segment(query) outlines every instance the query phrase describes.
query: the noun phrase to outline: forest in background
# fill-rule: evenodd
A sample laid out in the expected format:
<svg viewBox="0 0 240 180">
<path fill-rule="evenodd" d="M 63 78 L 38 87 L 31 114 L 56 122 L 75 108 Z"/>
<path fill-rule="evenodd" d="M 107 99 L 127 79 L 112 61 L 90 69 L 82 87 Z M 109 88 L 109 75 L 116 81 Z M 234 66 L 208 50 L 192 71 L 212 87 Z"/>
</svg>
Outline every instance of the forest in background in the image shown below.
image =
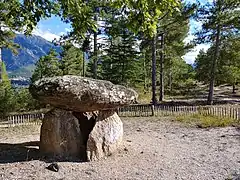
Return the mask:
<svg viewBox="0 0 240 180">
<path fill-rule="evenodd" d="M 188 4 L 170 0 L 165 3 L 156 4 L 143 0 L 136 3 L 129 1 L 119 1 L 119 4 L 103 4 L 107 2 L 90 1 L 76 8 L 74 2 L 68 4 L 64 1 L 59 1 L 56 7 L 52 1 L 46 1 L 44 5 L 37 1 L 34 7 L 26 1 L 22 4 L 17 0 L 10 2 L 0 2 L 0 10 L 11 6 L 13 12 L 20 11 L 23 18 L 10 16 L 6 11 L 0 11 L 0 26 L 6 25 L 10 30 L 0 30 L 0 48 L 6 47 L 15 51 L 18 47 L 12 40 L 14 36 L 14 30 L 20 30 L 25 26 L 26 35 L 30 33 L 41 17 L 49 17 L 53 14 L 61 16 L 62 20 L 72 24 L 73 31 L 65 35 L 59 41 L 54 41 L 55 45 L 62 47 L 62 53 L 57 53 L 52 49 L 47 55 L 40 58 L 37 63 L 31 79 L 32 84 L 40 78 L 67 75 L 78 75 L 98 79 L 108 80 L 116 84 L 120 84 L 135 89 L 139 94 L 142 101 L 155 104 L 166 101 L 169 97 L 193 95 L 199 82 L 207 84 L 209 88 L 207 102 L 213 105 L 214 86 L 218 85 L 227 84 L 232 86 L 232 93 L 236 93 L 237 86 L 240 81 L 240 37 L 239 33 L 240 1 L 218 0 L 204 5 L 198 4 Z M 12 88 L 3 62 L 1 62 L 0 107 L 0 113 L 5 114 L 15 111 L 27 111 L 45 107 L 31 97 L 27 89 L 16 89 Z M 197 57 L 193 66 L 186 64 L 183 57 L 186 53 L 193 49 L 195 45 L 208 42 L 211 46 L 205 53 L 202 49 Z M 196 39 L 188 44 L 184 41 L 189 32 L 190 18 L 202 22 L 202 29 L 195 33 Z M 102 35 L 102 40 L 97 39 L 97 35 Z M 86 62 L 86 53 L 90 59 Z M 93 47 L 91 47 L 91 39 L 93 39 Z M 96 22 L 102 21 L 101 26 Z"/>
</svg>

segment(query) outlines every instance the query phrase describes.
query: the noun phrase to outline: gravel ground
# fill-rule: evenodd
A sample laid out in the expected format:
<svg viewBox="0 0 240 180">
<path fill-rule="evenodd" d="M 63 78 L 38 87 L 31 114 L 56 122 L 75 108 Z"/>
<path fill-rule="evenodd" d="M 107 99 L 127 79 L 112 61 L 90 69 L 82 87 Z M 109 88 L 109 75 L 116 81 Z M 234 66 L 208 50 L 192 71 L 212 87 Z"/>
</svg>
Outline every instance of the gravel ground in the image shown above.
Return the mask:
<svg viewBox="0 0 240 180">
<path fill-rule="evenodd" d="M 13 130 L 0 129 L 0 180 L 22 179 L 51 180 L 60 179 L 65 180 L 99 179 L 106 180 L 111 179 L 128 180 L 153 180 L 157 179 L 168 180 L 178 179 L 191 180 L 210 180 L 214 179 L 221 180 L 231 179 L 240 180 L 240 129 L 232 127 L 208 129 L 199 129 L 191 127 L 187 127 L 175 122 L 164 119 L 159 120 L 148 118 L 133 118 L 129 119 L 123 119 L 125 132 L 123 145 L 117 153 L 107 158 L 97 162 L 88 162 L 84 163 L 74 162 L 58 162 L 60 167 L 59 172 L 51 172 L 45 168 L 51 163 L 40 160 L 37 156 L 36 142 L 29 143 L 26 148 L 26 142 L 39 140 L 39 127 L 30 127 L 23 129 Z"/>
</svg>

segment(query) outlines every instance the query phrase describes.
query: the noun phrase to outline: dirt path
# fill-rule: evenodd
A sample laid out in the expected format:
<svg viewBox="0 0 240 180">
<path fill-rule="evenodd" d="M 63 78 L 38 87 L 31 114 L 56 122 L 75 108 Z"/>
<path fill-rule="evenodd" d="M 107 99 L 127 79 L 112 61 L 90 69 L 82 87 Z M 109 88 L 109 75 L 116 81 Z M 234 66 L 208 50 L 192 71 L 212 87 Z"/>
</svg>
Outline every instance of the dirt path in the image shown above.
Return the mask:
<svg viewBox="0 0 240 180">
<path fill-rule="evenodd" d="M 116 154 L 98 162 L 83 163 L 73 162 L 59 162 L 60 169 L 59 172 L 52 172 L 44 168 L 50 164 L 39 160 L 36 155 L 37 151 L 33 146 L 38 142 L 27 143 L 32 146 L 28 148 L 16 143 L 21 143 L 39 140 L 39 127 L 24 128 L 24 133 L 19 134 L 21 130 L 12 131 L 0 129 L 0 179 L 25 179 L 47 180 L 58 179 L 66 180 L 89 179 L 105 179 L 103 180 L 114 179 L 124 180 L 126 179 L 153 180 L 157 179 L 168 180 L 180 179 L 193 180 L 208 180 L 217 179 L 222 180 L 240 177 L 240 130 L 234 127 L 210 129 L 199 129 L 186 127 L 174 122 L 160 120 L 132 118 L 128 120 L 124 119 L 124 127 L 125 133 L 123 146 Z M 32 161 L 25 161 L 32 158 Z"/>
</svg>

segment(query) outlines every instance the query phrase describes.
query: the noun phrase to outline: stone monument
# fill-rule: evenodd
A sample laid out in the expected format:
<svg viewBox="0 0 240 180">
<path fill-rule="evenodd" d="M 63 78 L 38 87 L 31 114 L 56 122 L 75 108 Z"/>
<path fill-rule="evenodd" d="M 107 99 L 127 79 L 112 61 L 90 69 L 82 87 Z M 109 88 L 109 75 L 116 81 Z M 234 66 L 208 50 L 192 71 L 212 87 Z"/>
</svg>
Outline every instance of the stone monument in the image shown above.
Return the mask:
<svg viewBox="0 0 240 180">
<path fill-rule="evenodd" d="M 41 127 L 40 142 L 40 153 L 51 156 L 58 157 L 62 159 L 77 158 L 84 161 L 94 161 L 110 155 L 119 147 L 122 141 L 123 131 L 123 124 L 116 112 L 117 108 L 133 103 L 137 98 L 137 93 L 133 90 L 119 85 L 115 85 L 108 81 L 98 80 L 77 76 L 68 75 L 64 76 L 61 76 L 49 78 L 44 78 L 37 81 L 30 86 L 30 91 L 33 97 L 46 104 L 50 104 L 53 109 L 46 113 Z"/>
</svg>

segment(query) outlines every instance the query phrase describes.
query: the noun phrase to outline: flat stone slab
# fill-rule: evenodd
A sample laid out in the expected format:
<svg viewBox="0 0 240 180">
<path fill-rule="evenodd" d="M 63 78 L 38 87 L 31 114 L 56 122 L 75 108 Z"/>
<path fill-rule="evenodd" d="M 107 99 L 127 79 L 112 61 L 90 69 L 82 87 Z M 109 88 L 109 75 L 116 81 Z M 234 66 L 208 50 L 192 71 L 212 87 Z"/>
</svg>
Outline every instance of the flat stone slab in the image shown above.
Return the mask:
<svg viewBox="0 0 240 180">
<path fill-rule="evenodd" d="M 137 93 L 133 90 L 120 85 L 115 85 L 108 81 L 101 80 L 97 80 L 79 76 L 67 75 L 65 76 L 61 76 L 49 78 L 44 78 L 37 81 L 30 86 L 30 91 L 33 97 L 44 103 L 49 104 L 55 107 L 67 110 L 78 112 L 90 112 L 98 110 L 104 110 L 113 109 L 118 107 L 127 105 L 133 103 L 137 98 Z"/>
</svg>

